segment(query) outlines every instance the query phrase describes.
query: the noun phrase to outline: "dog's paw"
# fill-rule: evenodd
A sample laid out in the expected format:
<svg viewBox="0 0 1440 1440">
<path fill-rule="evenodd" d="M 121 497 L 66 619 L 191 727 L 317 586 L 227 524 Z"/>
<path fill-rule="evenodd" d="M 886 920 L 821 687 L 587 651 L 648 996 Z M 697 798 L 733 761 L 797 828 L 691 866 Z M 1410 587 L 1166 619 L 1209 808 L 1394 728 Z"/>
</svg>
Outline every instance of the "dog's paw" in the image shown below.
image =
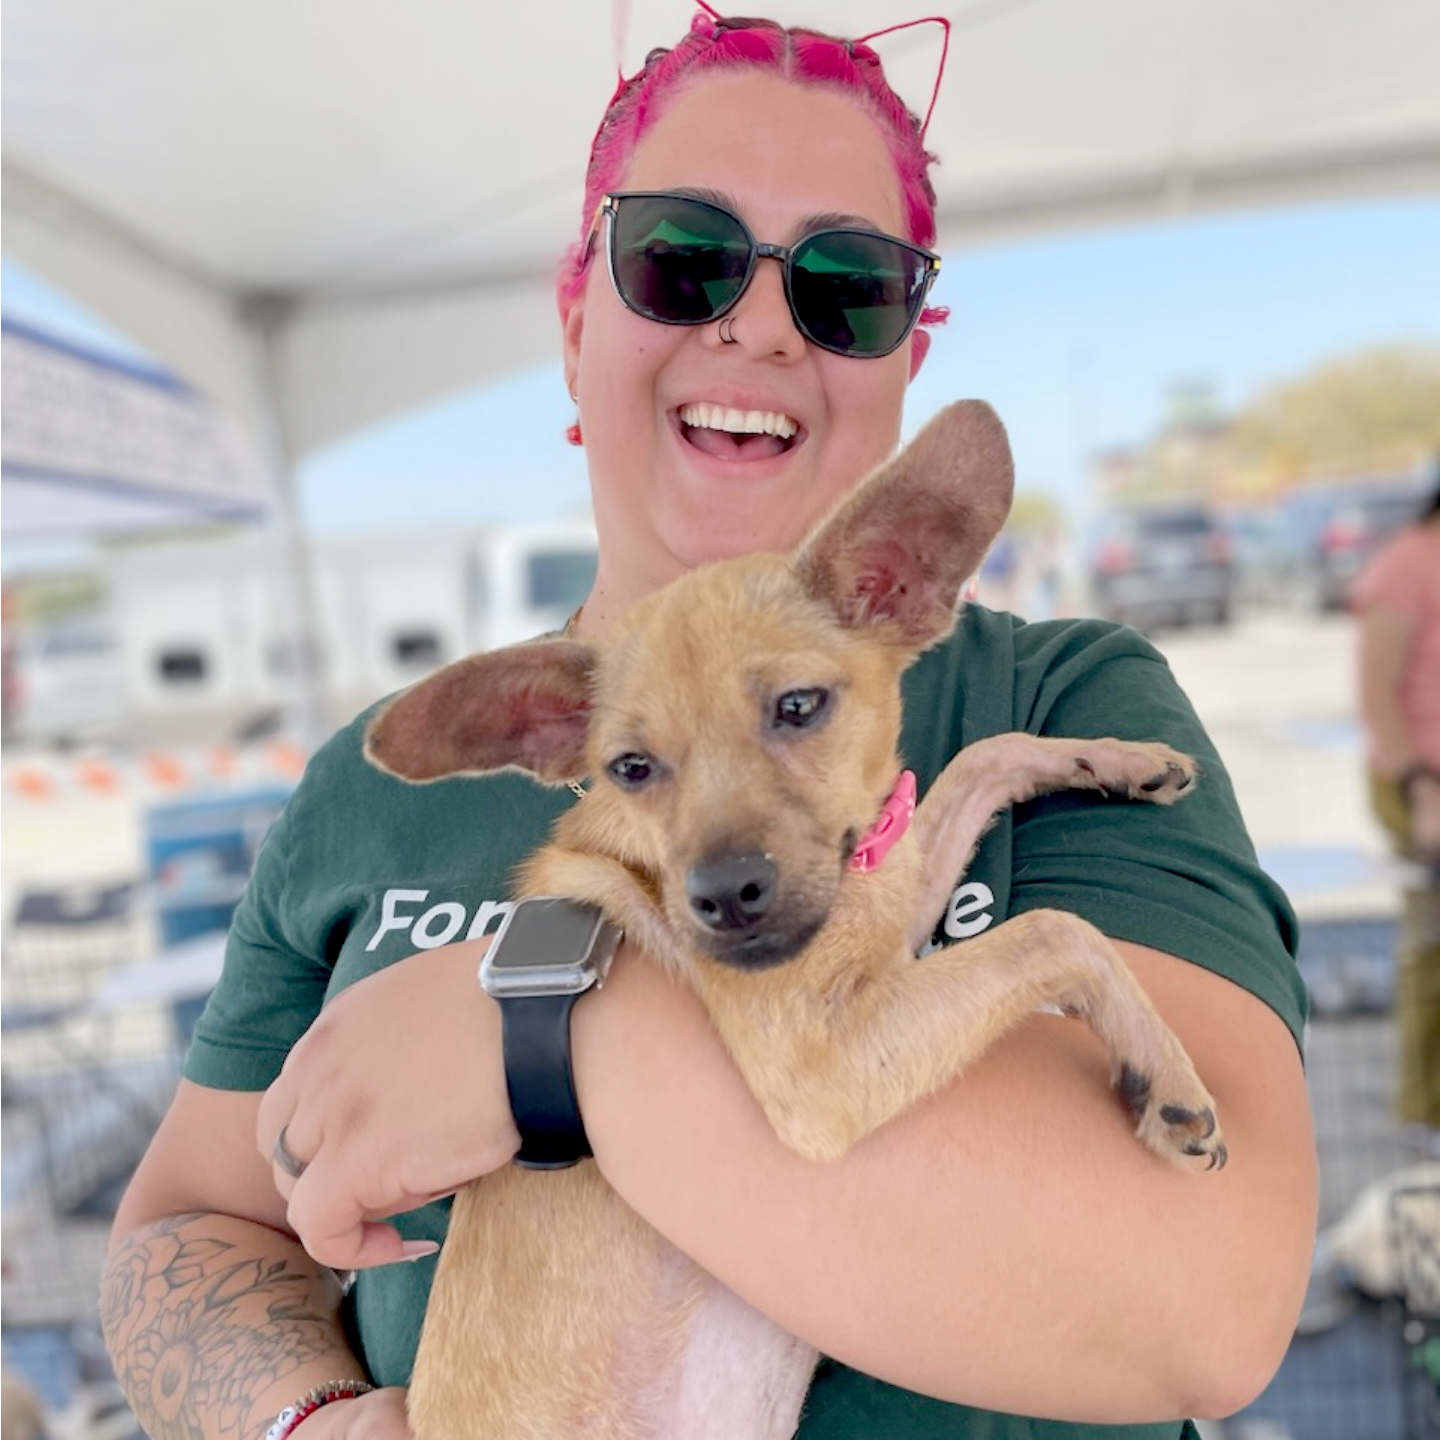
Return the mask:
<svg viewBox="0 0 1440 1440">
<path fill-rule="evenodd" d="M 1202 1158 L 1207 1159 L 1206 1170 L 1223 1168 L 1228 1158 L 1228 1150 L 1216 1117 L 1214 1102 L 1186 1061 L 1178 1074 L 1168 1074 L 1159 1080 L 1128 1064 L 1122 1066 L 1115 1085 L 1135 1120 L 1137 1138 L 1162 1157 L 1180 1163 Z"/>
<path fill-rule="evenodd" d="M 1171 804 L 1188 794 L 1198 777 L 1199 767 L 1193 758 L 1160 743 L 1102 739 L 1082 743 L 1074 760 L 1075 769 L 1074 788 L 1096 790 L 1107 797 L 1160 804 Z"/>
</svg>

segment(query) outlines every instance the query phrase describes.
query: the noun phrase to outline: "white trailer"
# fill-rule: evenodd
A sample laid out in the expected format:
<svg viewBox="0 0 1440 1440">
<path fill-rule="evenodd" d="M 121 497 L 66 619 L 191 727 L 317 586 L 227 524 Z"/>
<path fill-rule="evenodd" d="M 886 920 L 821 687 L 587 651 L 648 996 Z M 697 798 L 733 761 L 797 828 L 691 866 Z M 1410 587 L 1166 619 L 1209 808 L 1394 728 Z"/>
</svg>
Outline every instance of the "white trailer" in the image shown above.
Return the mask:
<svg viewBox="0 0 1440 1440">
<path fill-rule="evenodd" d="M 524 526 L 484 532 L 429 530 L 333 537 L 311 542 L 309 559 L 322 683 L 330 724 L 342 723 L 364 706 L 467 652 L 503 645 L 562 626 L 587 593 L 595 572 L 595 534 L 588 522 Z M 291 698 L 297 637 L 274 560 L 263 537 L 247 534 L 211 541 L 173 542 L 115 551 L 108 565 L 107 586 L 125 709 L 136 734 L 233 739 L 283 713 Z"/>
</svg>

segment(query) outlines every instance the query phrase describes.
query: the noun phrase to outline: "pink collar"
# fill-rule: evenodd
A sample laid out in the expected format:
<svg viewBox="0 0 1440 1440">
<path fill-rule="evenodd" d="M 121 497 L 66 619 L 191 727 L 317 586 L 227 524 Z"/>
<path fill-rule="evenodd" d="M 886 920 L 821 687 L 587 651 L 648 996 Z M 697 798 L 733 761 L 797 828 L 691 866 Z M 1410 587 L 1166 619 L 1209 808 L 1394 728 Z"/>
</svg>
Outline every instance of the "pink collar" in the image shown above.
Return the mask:
<svg viewBox="0 0 1440 1440">
<path fill-rule="evenodd" d="M 907 770 L 901 772 L 891 793 L 850 859 L 848 867 L 852 872 L 867 873 L 878 868 L 895 843 L 905 834 L 916 808 L 917 785 L 914 773 Z"/>
</svg>

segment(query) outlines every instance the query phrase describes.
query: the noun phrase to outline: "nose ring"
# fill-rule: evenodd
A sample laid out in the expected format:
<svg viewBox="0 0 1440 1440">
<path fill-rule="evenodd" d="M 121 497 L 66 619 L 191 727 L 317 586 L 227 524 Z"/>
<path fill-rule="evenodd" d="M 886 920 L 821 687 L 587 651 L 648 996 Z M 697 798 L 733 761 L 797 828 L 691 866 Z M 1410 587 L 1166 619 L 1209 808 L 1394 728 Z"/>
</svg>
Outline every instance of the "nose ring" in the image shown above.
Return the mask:
<svg viewBox="0 0 1440 1440">
<path fill-rule="evenodd" d="M 718 329 L 719 338 L 723 344 L 732 344 L 737 343 L 734 333 L 734 316 L 725 316 L 720 322 Z M 725 330 L 728 325 L 729 333 Z"/>
</svg>

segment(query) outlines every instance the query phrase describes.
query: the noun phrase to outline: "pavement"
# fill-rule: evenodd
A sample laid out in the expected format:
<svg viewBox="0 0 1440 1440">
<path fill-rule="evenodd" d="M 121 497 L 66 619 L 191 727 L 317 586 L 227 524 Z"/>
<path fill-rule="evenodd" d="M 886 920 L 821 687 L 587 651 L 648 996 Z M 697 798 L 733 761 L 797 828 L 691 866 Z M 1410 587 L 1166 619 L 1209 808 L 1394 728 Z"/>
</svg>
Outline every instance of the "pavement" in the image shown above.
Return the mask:
<svg viewBox="0 0 1440 1440">
<path fill-rule="evenodd" d="M 1266 867 L 1286 888 L 1303 919 L 1387 914 L 1393 910 L 1399 872 L 1369 807 L 1362 736 L 1355 698 L 1357 664 L 1355 626 L 1345 615 L 1312 616 L 1278 608 L 1250 615 L 1228 630 L 1208 629 L 1163 633 L 1154 637 L 1211 735 L 1230 774 L 1245 820 Z"/>
</svg>

